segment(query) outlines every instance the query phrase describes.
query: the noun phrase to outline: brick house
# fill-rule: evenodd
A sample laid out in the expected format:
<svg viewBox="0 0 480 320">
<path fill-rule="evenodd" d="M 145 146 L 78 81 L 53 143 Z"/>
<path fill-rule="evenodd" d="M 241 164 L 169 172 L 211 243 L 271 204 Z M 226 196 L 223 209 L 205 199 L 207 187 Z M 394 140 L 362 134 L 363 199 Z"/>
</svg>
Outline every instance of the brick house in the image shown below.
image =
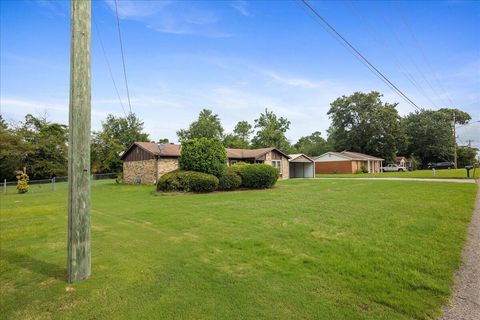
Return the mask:
<svg viewBox="0 0 480 320">
<path fill-rule="evenodd" d="M 179 168 L 179 159 L 181 151 L 181 145 L 171 144 L 159 144 L 148 142 L 135 142 L 129 149 L 122 154 L 121 159 L 123 162 L 123 179 L 125 183 L 133 184 L 135 183 L 152 184 L 156 182 L 159 177 L 166 173 L 170 172 Z M 278 168 L 280 172 L 280 179 L 289 179 L 289 156 L 276 148 L 272 148 L 250 149 L 238 149 L 226 148 L 228 160 L 227 165 L 231 165 L 237 162 L 258 163 L 264 163 Z"/>
<path fill-rule="evenodd" d="M 356 152 L 343 151 L 341 152 L 328 152 L 318 157 L 314 158 L 315 164 L 315 173 L 318 174 L 345 173 L 355 173 L 361 171 L 364 167 L 368 173 L 381 173 L 382 163 L 384 159 Z"/>
</svg>

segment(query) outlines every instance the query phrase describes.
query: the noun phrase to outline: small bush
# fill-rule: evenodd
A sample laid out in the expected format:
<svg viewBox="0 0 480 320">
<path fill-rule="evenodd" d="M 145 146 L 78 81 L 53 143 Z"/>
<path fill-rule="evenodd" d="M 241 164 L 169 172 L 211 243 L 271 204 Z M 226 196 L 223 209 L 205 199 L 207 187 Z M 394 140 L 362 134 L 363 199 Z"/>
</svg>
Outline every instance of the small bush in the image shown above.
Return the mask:
<svg viewBox="0 0 480 320">
<path fill-rule="evenodd" d="M 279 170 L 269 165 L 263 164 L 252 164 L 250 165 L 244 165 L 240 166 L 239 172 L 242 180 L 242 187 L 255 189 L 270 188 L 275 184 L 278 179 L 279 175 Z"/>
<path fill-rule="evenodd" d="M 227 155 L 224 146 L 217 140 L 201 138 L 184 141 L 182 144 L 181 154 L 179 160 L 179 165 L 181 169 L 202 172 L 215 175 L 215 176 L 220 177 L 225 172 L 227 161 Z"/>
<path fill-rule="evenodd" d="M 219 178 L 219 182 L 218 189 L 221 190 L 226 191 L 238 189 L 241 185 L 242 184 L 242 180 L 239 174 L 235 172 L 235 168 L 229 167 L 224 175 L 223 175 Z"/>
<path fill-rule="evenodd" d="M 161 176 L 157 184 L 157 191 L 172 192 L 170 191 L 193 192 L 211 192 L 217 189 L 219 182 L 218 178 L 210 174 L 200 172 L 179 170 L 176 170 Z"/>
<path fill-rule="evenodd" d="M 368 173 L 368 170 L 366 165 L 362 164 L 361 168 L 361 172 L 364 173 Z"/>
<path fill-rule="evenodd" d="M 29 183 L 29 177 L 26 173 L 26 169 L 24 166 L 23 171 L 18 171 L 16 177 L 18 181 L 17 180 L 17 184 L 16 188 L 18 192 L 18 193 L 22 194 L 28 192 L 29 188 L 28 181 Z"/>
</svg>

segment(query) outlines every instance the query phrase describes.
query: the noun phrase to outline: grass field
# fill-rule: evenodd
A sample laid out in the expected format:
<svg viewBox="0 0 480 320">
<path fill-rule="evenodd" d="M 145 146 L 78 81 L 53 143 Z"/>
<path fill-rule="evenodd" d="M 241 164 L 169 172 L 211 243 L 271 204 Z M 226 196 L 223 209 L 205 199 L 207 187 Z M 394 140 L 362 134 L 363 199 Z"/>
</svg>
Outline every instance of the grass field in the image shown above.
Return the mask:
<svg viewBox="0 0 480 320">
<path fill-rule="evenodd" d="M 380 177 L 410 178 L 448 178 L 463 179 L 467 179 L 466 173 L 466 169 L 451 169 L 449 170 L 436 170 L 434 177 L 432 171 L 433 170 L 419 170 L 403 172 L 387 172 L 371 174 L 367 173 L 355 174 L 317 174 L 316 177 L 335 177 L 339 178 L 344 177 L 352 177 L 363 178 L 367 177 L 371 178 Z M 475 176 L 476 179 L 480 178 L 480 169 L 476 169 Z M 473 170 L 470 171 L 470 179 L 474 178 L 473 177 Z"/>
<path fill-rule="evenodd" d="M 188 195 L 164 195 L 153 193 L 153 186 L 128 186 L 100 181 L 92 188 L 92 247 L 93 273 L 91 279 L 72 285 L 66 284 L 66 184 L 58 184 L 56 192 L 47 189 L 22 195 L 12 194 L 1 196 L 0 313 L 3 319 L 134 319 L 432 319 L 439 315 L 442 305 L 447 301 L 473 207 L 476 185 L 451 183 L 347 180 L 282 180 L 273 190 Z"/>
</svg>

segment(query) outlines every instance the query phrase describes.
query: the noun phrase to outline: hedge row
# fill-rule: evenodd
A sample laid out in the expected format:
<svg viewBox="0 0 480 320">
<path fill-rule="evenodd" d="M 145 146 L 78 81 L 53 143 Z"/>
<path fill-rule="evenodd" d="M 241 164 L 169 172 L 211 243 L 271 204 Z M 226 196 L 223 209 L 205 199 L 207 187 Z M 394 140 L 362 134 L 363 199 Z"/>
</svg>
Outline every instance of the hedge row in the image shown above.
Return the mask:
<svg viewBox="0 0 480 320">
<path fill-rule="evenodd" d="M 171 191 L 194 192 L 211 192 L 215 190 L 229 191 L 241 188 L 254 189 L 271 188 L 276 182 L 279 176 L 278 170 L 271 166 L 263 164 L 248 164 L 240 163 L 227 168 L 226 172 L 218 178 L 211 174 L 192 171 L 179 170 L 173 171 L 162 176 L 159 180 L 157 186 L 157 190 L 167 192 Z"/>
<path fill-rule="evenodd" d="M 219 179 L 213 175 L 194 171 L 175 170 L 169 173 L 163 175 L 159 180 L 157 184 L 157 191 L 163 191 L 167 192 L 171 191 L 194 192 L 211 192 L 217 189 L 219 183 Z"/>
</svg>

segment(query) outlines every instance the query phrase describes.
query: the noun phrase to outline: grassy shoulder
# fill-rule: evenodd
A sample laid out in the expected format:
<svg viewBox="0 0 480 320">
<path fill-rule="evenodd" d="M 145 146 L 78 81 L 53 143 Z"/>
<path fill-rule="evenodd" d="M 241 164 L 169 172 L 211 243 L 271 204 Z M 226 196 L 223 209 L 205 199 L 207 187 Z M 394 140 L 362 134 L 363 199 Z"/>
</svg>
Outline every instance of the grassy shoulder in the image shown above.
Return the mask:
<svg viewBox="0 0 480 320">
<path fill-rule="evenodd" d="M 369 178 L 384 177 L 407 178 L 435 178 L 464 179 L 468 179 L 466 169 L 446 169 L 444 170 L 436 170 L 434 177 L 432 170 L 419 170 L 403 172 L 388 172 L 369 174 L 370 173 L 350 174 L 317 174 L 316 177 L 334 177 L 339 178 L 343 177 L 354 178 Z M 476 169 L 475 176 L 476 179 L 480 178 L 480 169 Z M 470 171 L 470 179 L 474 178 L 473 177 L 473 170 Z"/>
<path fill-rule="evenodd" d="M 43 318 L 145 318 L 290 319 L 294 318 L 327 319 L 402 319 L 435 318 L 448 298 L 454 270 L 459 264 L 460 254 L 473 208 L 476 185 L 447 183 L 349 180 L 300 180 L 280 181 L 273 190 L 218 192 L 210 194 L 167 195 L 155 193 L 153 186 L 128 186 L 102 182 L 92 187 L 92 278 L 70 286 L 66 282 L 66 187 L 60 183 L 56 191 L 31 192 L 24 195 L 6 194 L 1 200 L 0 311 L 5 318 L 18 319 Z"/>
</svg>

